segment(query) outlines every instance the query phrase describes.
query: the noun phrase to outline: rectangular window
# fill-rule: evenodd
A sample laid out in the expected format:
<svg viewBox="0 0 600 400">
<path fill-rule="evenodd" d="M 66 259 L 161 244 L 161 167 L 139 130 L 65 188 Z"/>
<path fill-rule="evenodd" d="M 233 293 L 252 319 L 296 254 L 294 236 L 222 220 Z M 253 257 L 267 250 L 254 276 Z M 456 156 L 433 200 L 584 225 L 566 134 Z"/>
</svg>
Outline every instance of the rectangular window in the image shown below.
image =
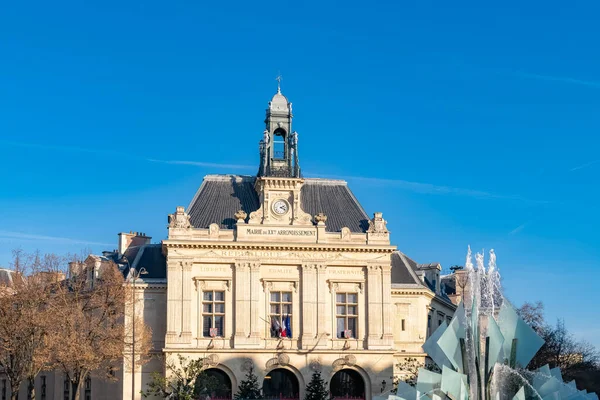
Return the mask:
<svg viewBox="0 0 600 400">
<path fill-rule="evenodd" d="M 292 292 L 286 292 L 279 291 L 270 293 L 269 312 L 271 323 L 271 337 L 292 337 L 292 328 L 291 324 L 292 316 Z"/>
<path fill-rule="evenodd" d="M 336 293 L 336 315 L 337 337 L 340 338 L 357 338 L 358 303 L 358 297 L 357 293 Z"/>
<path fill-rule="evenodd" d="M 401 322 L 401 330 L 404 331 L 405 331 L 405 319 L 402 319 Z"/>
<path fill-rule="evenodd" d="M 205 291 L 203 294 L 202 310 L 203 322 L 203 337 L 224 337 L 225 300 L 224 291 Z"/>
</svg>

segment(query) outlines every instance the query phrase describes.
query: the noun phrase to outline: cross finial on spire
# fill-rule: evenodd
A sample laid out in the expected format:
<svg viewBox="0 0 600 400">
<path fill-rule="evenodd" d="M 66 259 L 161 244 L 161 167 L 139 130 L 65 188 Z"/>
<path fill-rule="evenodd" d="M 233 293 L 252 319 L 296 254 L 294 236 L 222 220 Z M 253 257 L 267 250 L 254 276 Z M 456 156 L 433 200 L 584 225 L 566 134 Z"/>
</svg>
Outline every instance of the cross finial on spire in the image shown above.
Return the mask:
<svg viewBox="0 0 600 400">
<path fill-rule="evenodd" d="M 280 94 L 281 94 L 281 83 L 282 77 L 280 73 L 279 73 L 277 77 L 276 78 L 277 82 L 278 80 L 278 88 L 277 93 Z"/>
</svg>

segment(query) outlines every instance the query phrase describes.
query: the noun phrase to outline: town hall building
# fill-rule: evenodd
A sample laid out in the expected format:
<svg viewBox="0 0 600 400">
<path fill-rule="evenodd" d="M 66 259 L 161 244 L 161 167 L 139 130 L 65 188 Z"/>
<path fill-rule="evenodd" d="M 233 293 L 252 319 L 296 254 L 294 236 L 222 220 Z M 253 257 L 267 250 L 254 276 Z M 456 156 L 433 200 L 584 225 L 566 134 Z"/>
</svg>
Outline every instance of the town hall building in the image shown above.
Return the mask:
<svg viewBox="0 0 600 400">
<path fill-rule="evenodd" d="M 156 245 L 144 234 L 125 233 L 119 234 L 119 247 L 116 252 L 88 258 L 88 262 L 97 265 L 112 259 L 127 267 L 124 272 L 129 282 L 133 271 L 145 271 L 136 282 L 136 310 L 152 329 L 154 352 L 175 360 L 180 355 L 192 359 L 202 358 L 210 375 L 216 377 L 223 386 L 211 398 L 231 398 L 250 369 L 256 374 L 266 398 L 302 399 L 313 372 L 320 371 L 332 395 L 337 398 L 368 399 L 391 390 L 394 378 L 404 373 L 395 367 L 407 358 L 426 359 L 421 345 L 439 325 L 450 320 L 456 307 L 442 291 L 439 263 L 418 264 L 396 248 L 381 212 L 367 214 L 344 180 L 304 178 L 300 166 L 298 135 L 292 128 L 292 105 L 279 89 L 266 109 L 265 129 L 260 138 L 260 154 L 256 175 L 207 175 L 187 207 L 177 206 L 168 218 L 168 238 Z M 164 362 L 157 358 L 133 371 L 124 365 L 115 384 L 92 379 L 90 393 L 92 399 L 132 398 L 132 389 L 140 399 L 139 391 L 145 389 L 153 371 L 164 373 Z M 57 377 L 51 392 L 60 397 L 62 388 Z"/>
</svg>

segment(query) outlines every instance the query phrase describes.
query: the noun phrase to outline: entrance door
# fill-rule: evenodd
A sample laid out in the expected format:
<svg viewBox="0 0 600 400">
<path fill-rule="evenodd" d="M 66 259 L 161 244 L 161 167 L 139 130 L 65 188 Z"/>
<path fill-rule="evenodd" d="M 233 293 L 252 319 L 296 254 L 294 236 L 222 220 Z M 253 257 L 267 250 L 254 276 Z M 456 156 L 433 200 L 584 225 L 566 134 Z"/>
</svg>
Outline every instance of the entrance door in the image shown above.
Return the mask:
<svg viewBox="0 0 600 400">
<path fill-rule="evenodd" d="M 357 371 L 349 369 L 344 369 L 339 371 L 331 378 L 330 389 L 332 397 L 336 400 L 365 400 L 365 384 L 363 378 Z"/>
<path fill-rule="evenodd" d="M 201 373 L 196 380 L 195 387 L 195 397 L 202 400 L 232 400 L 232 387 L 230 377 L 223 371 L 216 368 L 209 368 Z"/>
<path fill-rule="evenodd" d="M 298 400 L 299 398 L 299 384 L 295 374 L 288 370 L 279 368 L 273 370 L 268 373 L 263 382 L 263 393 L 265 399 Z"/>
</svg>

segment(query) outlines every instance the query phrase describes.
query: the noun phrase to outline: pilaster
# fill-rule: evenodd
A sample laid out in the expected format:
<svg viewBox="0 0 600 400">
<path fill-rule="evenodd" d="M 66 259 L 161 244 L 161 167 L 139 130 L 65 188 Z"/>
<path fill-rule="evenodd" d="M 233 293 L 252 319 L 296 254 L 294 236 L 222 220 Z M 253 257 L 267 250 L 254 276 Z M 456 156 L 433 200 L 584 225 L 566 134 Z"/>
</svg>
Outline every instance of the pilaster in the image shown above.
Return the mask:
<svg viewBox="0 0 600 400">
<path fill-rule="evenodd" d="M 329 295 L 327 280 L 327 265 L 319 263 L 320 264 L 316 264 L 317 294 L 317 338 L 323 338 L 327 333 L 331 334 L 330 330 L 331 322 L 330 313 L 327 309 L 327 298 Z M 327 344 L 327 340 L 320 340 L 316 345 L 324 348 Z"/>
<path fill-rule="evenodd" d="M 368 273 L 367 278 L 367 288 L 368 330 L 367 345 L 369 349 L 376 349 L 381 348 L 382 344 L 383 329 L 382 328 L 383 323 L 382 318 L 383 309 L 382 306 L 382 269 L 381 265 L 368 265 L 367 269 Z"/>
<path fill-rule="evenodd" d="M 181 306 L 182 310 L 181 327 L 181 343 L 191 343 L 192 338 L 191 325 L 191 315 L 192 311 L 191 307 L 192 301 L 192 285 L 193 281 L 192 276 L 192 269 L 193 261 L 185 261 L 181 263 L 182 269 L 182 295 Z"/>
<path fill-rule="evenodd" d="M 392 347 L 394 342 L 391 299 L 391 270 L 392 268 L 391 263 L 389 264 L 382 265 L 382 292 L 383 296 L 382 303 L 383 337 L 385 345 Z"/>
<path fill-rule="evenodd" d="M 260 270 L 261 264 L 258 262 L 249 262 L 250 286 L 250 338 L 256 339 L 257 345 L 261 335 L 261 326 L 260 319 L 259 296 L 261 295 L 260 282 Z"/>
<path fill-rule="evenodd" d="M 179 261 L 175 260 L 167 260 L 167 276 L 168 280 L 171 284 L 167 286 L 167 325 L 165 343 L 167 344 L 175 340 L 177 333 L 176 321 L 178 320 L 178 315 L 179 309 L 177 306 L 178 291 L 181 287 L 180 282 L 178 285 L 177 272 L 180 267 Z"/>
<path fill-rule="evenodd" d="M 246 261 L 235 261 L 235 324 L 234 346 L 237 348 L 250 348 L 257 347 L 260 342 L 260 333 L 254 331 L 258 325 L 256 321 L 258 318 L 258 299 L 260 288 L 260 284 L 256 265 L 260 266 L 260 264 Z"/>
<path fill-rule="evenodd" d="M 169 283 L 167 287 L 167 330 L 165 342 L 167 346 L 172 343 L 191 343 L 191 328 L 190 324 L 191 304 L 191 290 L 192 282 L 191 275 L 192 261 L 185 259 L 172 259 L 167 261 L 167 278 Z"/>
<path fill-rule="evenodd" d="M 313 345 L 316 337 L 317 329 L 317 298 L 315 295 L 315 288 L 317 285 L 317 264 L 306 263 L 302 265 L 302 281 L 301 288 L 302 300 L 302 333 L 301 340 L 302 348 L 308 348 Z"/>
</svg>

